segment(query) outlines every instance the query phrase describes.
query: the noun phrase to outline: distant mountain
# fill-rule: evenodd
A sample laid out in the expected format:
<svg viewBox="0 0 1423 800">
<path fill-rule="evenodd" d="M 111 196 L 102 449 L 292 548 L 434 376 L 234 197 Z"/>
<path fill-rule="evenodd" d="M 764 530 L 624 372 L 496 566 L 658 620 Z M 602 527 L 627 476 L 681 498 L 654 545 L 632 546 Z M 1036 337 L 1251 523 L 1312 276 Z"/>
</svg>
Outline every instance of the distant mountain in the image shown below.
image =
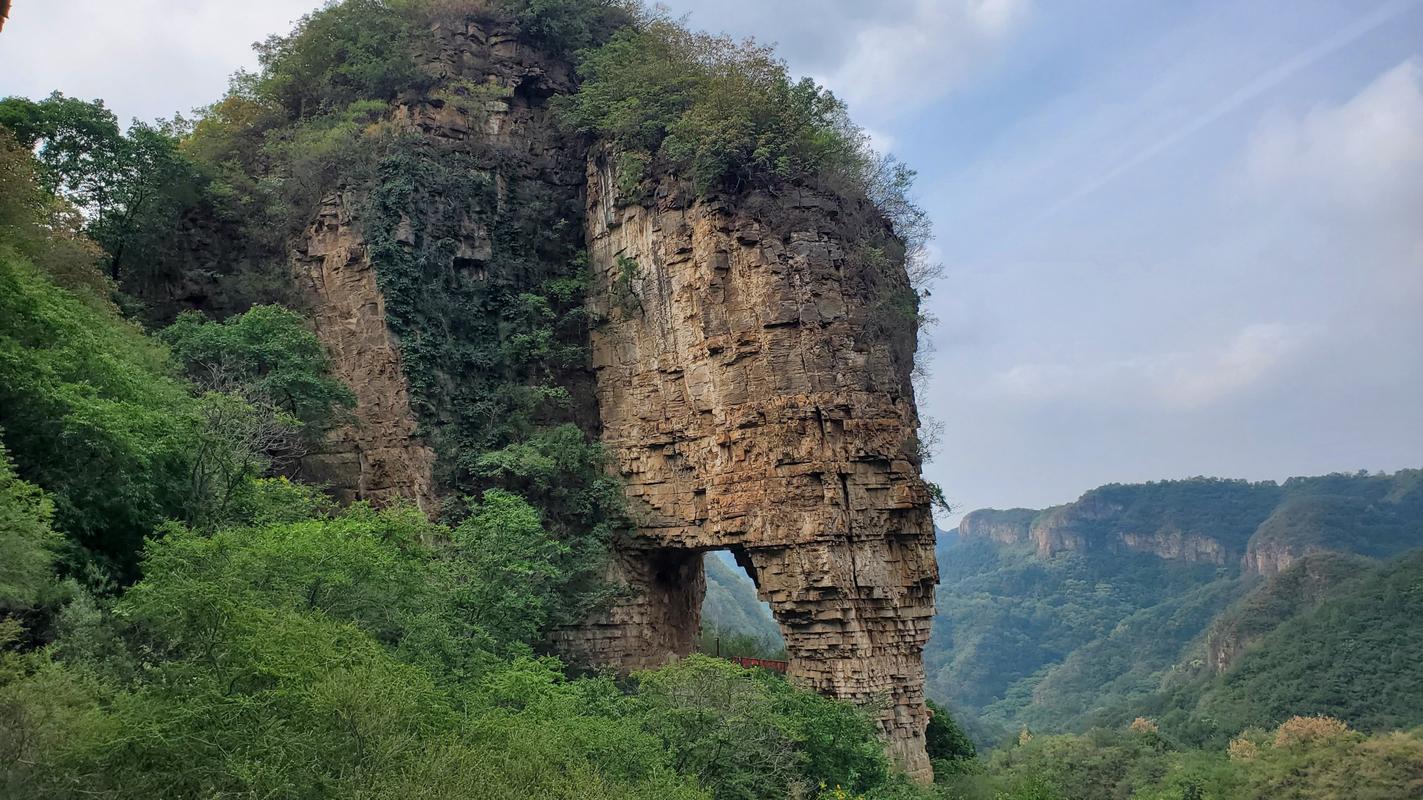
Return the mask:
<svg viewBox="0 0 1423 800">
<path fill-rule="evenodd" d="M 758 598 L 754 583 L 723 551 L 704 555 L 707 586 L 702 608 L 704 650 L 715 650 L 715 639 L 720 638 L 722 652 L 730 655 L 767 657 L 779 655 L 785 648 L 779 627 L 773 618 L 769 606 Z"/>
<path fill-rule="evenodd" d="M 1201 698 L 1219 696 L 1207 684 L 1247 665 L 1242 655 L 1275 640 L 1273 630 L 1308 611 L 1349 574 L 1374 569 L 1374 562 L 1423 546 L 1423 469 L 1388 475 L 1353 474 L 1291 479 L 1283 483 L 1204 479 L 1099 487 L 1073 503 L 1046 509 L 981 510 L 965 515 L 956 533 L 941 537 L 938 615 L 926 658 L 930 694 L 962 713 L 977 714 L 988 729 L 1074 730 L 1126 713 L 1140 703 L 1178 712 L 1180 726 L 1195 715 Z M 1181 688 L 1189 683 L 1203 694 L 1193 700 Z M 1160 693 L 1169 687 L 1178 697 L 1169 703 Z M 1356 725 L 1375 718 L 1361 711 Z"/>
<path fill-rule="evenodd" d="M 1187 650 L 1191 657 L 1166 676 L 1163 690 L 1144 703 L 1116 710 L 1117 723 L 1146 713 L 1159 719 L 1164 729 L 1192 743 L 1219 744 L 1246 726 L 1267 727 L 1293 715 L 1326 715 L 1346 720 L 1355 728 L 1367 731 L 1405 730 L 1423 723 L 1423 563 L 1423 549 L 1386 562 L 1332 553 L 1310 554 L 1256 588 L 1214 621 L 1204 637 Z"/>
</svg>

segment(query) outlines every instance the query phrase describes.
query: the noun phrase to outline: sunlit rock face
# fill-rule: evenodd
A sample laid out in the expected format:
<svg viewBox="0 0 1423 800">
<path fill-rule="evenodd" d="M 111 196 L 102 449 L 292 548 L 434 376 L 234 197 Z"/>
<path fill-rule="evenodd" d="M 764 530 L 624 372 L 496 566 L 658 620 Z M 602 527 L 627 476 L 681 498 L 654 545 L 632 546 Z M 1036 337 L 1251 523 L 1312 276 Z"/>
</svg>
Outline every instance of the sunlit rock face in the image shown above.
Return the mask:
<svg viewBox="0 0 1423 800">
<path fill-rule="evenodd" d="M 591 298 L 595 314 L 606 321 L 591 334 L 604 439 L 616 460 L 639 529 L 619 550 L 615 573 L 640 592 L 582 630 L 570 632 L 565 645 L 588 660 L 613 665 L 649 666 L 689 650 L 699 621 L 702 550 L 730 548 L 754 580 L 785 634 L 792 679 L 832 696 L 878 705 L 881 725 L 897 760 L 915 777 L 928 778 L 921 650 L 928 638 L 937 576 L 929 501 L 916 450 L 917 415 L 910 380 L 916 335 L 913 317 L 895 317 L 894 302 L 909 290 L 902 261 L 866 250 L 865 241 L 883 240 L 883 221 L 868 207 L 807 190 L 778 195 L 696 199 L 679 183 L 664 180 L 635 202 L 618 202 L 604 154 L 594 153 L 588 169 L 587 241 L 596 279 Z"/>
</svg>

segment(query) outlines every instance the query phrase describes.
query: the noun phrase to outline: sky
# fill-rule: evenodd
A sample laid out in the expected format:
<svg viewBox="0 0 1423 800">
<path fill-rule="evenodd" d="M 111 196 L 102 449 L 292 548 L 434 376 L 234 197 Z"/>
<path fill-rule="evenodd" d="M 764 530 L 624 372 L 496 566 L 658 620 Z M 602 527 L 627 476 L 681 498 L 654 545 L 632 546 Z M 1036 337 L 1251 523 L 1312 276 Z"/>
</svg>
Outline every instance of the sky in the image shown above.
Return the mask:
<svg viewBox="0 0 1423 800">
<path fill-rule="evenodd" d="M 777 44 L 793 72 L 813 77 L 842 97 L 876 144 L 918 169 L 917 198 L 935 221 L 934 257 L 945 269 L 925 309 L 938 321 L 922 336 L 930 374 L 919 395 L 920 410 L 943 427 L 927 472 L 959 512 L 981 507 L 1044 506 L 1070 501 L 1094 485 L 1207 475 L 1256 479 L 1423 466 L 1423 0 L 1271 0 L 1151 3 L 1123 0 L 676 0 L 667 5 L 694 27 Z M 256 63 L 249 44 L 288 27 L 314 0 L 18 0 L 0 40 L 0 95 L 43 96 L 53 90 L 106 101 L 122 118 L 150 119 L 203 106 L 221 95 L 230 72 Z"/>
</svg>

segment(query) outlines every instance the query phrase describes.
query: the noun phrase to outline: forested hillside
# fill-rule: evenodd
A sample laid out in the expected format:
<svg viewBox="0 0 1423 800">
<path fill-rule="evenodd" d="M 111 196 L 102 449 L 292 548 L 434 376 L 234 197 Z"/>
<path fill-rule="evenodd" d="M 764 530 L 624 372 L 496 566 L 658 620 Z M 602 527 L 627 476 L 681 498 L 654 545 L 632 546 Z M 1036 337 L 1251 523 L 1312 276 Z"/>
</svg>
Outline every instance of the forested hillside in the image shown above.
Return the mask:
<svg viewBox="0 0 1423 800">
<path fill-rule="evenodd" d="M 1411 686 L 1405 659 L 1417 642 L 1404 623 L 1417 610 L 1408 594 L 1392 587 L 1418 568 L 1415 560 L 1377 562 L 1423 546 L 1423 499 L 1417 469 L 1391 475 L 1340 475 L 1292 479 L 1282 484 L 1203 480 L 1101 488 L 1054 509 L 975 512 L 967 516 L 956 537 L 942 552 L 938 619 L 928 661 L 930 687 L 937 695 L 968 717 L 981 716 L 984 738 L 1002 737 L 1018 730 L 1073 731 L 1098 723 L 1121 724 L 1146 711 L 1159 718 L 1164 731 L 1191 743 L 1220 743 L 1248 726 L 1273 726 L 1296 713 L 1329 714 L 1367 731 L 1423 724 L 1423 706 L 1392 693 Z M 1326 661 L 1295 675 L 1280 673 L 1283 663 L 1310 649 Z M 1309 621 L 1331 615 L 1342 638 L 1325 643 Z M 1337 603 L 1351 591 L 1375 598 L 1374 607 L 1356 597 L 1347 624 Z M 1288 618 L 1287 634 L 1273 630 Z M 1381 716 L 1378 702 L 1394 710 Z"/>
</svg>

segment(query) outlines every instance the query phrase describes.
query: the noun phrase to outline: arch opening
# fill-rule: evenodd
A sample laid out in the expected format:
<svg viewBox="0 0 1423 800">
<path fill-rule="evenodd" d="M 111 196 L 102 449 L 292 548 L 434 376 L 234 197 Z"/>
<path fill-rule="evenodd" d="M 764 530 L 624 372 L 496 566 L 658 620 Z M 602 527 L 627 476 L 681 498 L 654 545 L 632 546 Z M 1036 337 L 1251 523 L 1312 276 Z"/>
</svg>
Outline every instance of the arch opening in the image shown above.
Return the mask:
<svg viewBox="0 0 1423 800">
<path fill-rule="evenodd" d="M 704 654 L 733 659 L 754 659 L 783 662 L 788 660 L 784 636 L 772 613 L 770 605 L 760 596 L 753 563 L 742 550 L 725 549 L 705 551 L 702 555 L 705 579 L 705 588 L 701 603 L 698 650 Z"/>
</svg>

